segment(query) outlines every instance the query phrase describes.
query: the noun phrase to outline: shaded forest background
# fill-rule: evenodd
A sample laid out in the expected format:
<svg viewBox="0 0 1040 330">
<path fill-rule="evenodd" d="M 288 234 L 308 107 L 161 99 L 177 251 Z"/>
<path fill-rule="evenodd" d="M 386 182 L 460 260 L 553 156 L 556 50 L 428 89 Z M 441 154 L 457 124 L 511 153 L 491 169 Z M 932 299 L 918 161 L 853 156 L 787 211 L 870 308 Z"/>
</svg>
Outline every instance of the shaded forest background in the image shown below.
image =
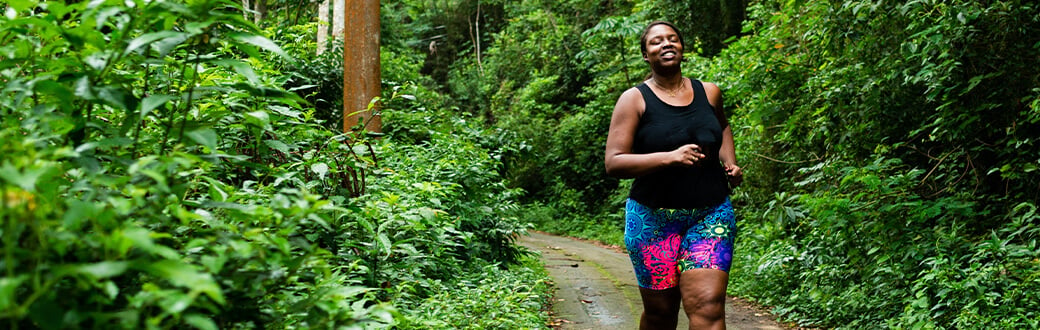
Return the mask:
<svg viewBox="0 0 1040 330">
<path fill-rule="evenodd" d="M 342 47 L 334 42 L 318 56 L 319 4 L 300 1 L 253 1 L 249 12 L 237 0 L 56 2 L 11 0 L 0 6 L 0 94 L 0 169 L 3 251 L 0 266 L 0 323 L 9 328 L 297 328 L 506 329 L 546 327 L 551 286 L 536 262 L 513 243 L 517 235 L 532 228 L 620 244 L 623 227 L 622 206 L 630 183 L 606 177 L 602 165 L 607 126 L 616 97 L 648 74 L 639 54 L 638 35 L 649 20 L 674 21 L 689 42 L 685 75 L 721 86 L 747 181 L 733 195 L 741 227 L 730 291 L 766 305 L 788 322 L 831 328 L 1040 328 L 1040 170 L 1040 7 L 1028 1 L 820 1 L 406 0 L 381 2 L 382 136 L 341 132 Z"/>
<path fill-rule="evenodd" d="M 387 37 L 425 54 L 423 71 L 449 99 L 446 106 L 473 116 L 523 142 L 523 147 L 503 155 L 506 179 L 526 192 L 522 199 L 537 228 L 621 244 L 622 208 L 629 182 L 606 178 L 601 163 L 606 130 L 616 96 L 642 80 L 647 71 L 638 51 L 638 35 L 647 22 L 658 19 L 673 21 L 686 34 L 688 57 L 684 75 L 717 83 L 722 88 L 747 180 L 733 198 L 739 210 L 741 229 L 732 291 L 770 306 L 790 321 L 827 327 L 974 328 L 1036 328 L 1040 294 L 1040 214 L 1036 209 L 1040 192 L 1040 68 L 1040 7 L 1027 1 L 675 1 L 468 1 L 442 2 L 406 1 L 385 5 Z"/>
</svg>

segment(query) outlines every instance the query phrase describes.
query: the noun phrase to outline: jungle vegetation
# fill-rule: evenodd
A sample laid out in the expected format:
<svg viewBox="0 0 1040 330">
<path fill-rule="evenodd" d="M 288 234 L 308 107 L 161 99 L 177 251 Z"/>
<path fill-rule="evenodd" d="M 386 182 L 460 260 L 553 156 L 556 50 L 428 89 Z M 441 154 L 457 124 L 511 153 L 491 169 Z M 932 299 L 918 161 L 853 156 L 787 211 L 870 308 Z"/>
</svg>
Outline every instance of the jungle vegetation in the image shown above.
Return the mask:
<svg viewBox="0 0 1040 330">
<path fill-rule="evenodd" d="M 622 208 L 629 182 L 606 177 L 602 165 L 607 126 L 617 96 L 646 77 L 637 39 L 646 22 L 669 19 L 686 33 L 685 75 L 721 86 L 747 181 L 733 195 L 740 227 L 730 292 L 769 307 L 787 323 L 828 328 L 1040 328 L 1040 66 L 1040 7 L 1029 1 L 890 1 L 404 0 L 381 2 L 382 94 L 371 110 L 382 114 L 384 134 L 342 131 L 342 47 L 332 37 L 318 56 L 319 3 L 296 0 L 192 0 L 64 1 L 10 0 L 1 5 L 0 30 L 0 218 L 0 324 L 6 328 L 290 328 L 509 329 L 546 327 L 552 287 L 537 260 L 514 242 L 529 228 L 620 244 L 624 226 Z"/>
</svg>

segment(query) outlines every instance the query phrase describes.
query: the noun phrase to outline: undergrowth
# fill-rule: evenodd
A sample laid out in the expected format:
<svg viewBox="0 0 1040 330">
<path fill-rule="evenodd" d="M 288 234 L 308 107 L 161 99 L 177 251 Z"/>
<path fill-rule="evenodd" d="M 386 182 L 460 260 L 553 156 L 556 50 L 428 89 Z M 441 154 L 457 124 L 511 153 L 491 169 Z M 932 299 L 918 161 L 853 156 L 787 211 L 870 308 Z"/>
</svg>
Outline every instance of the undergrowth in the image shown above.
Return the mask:
<svg viewBox="0 0 1040 330">
<path fill-rule="evenodd" d="M 443 285 L 437 292 L 413 306 L 408 306 L 406 314 L 408 321 L 398 325 L 402 329 L 545 329 L 549 323 L 549 313 L 544 309 L 550 306 L 553 293 L 553 287 L 539 258 L 534 255 L 522 258 L 519 264 L 505 269 L 493 264 L 485 266 L 476 272 L 463 274 L 450 282 Z"/>
<path fill-rule="evenodd" d="M 411 55 L 389 58 L 387 81 L 381 110 L 386 114 L 388 133 L 380 139 L 361 133 L 341 133 L 327 126 L 336 117 L 313 106 L 335 97 L 326 94 L 337 74 L 322 71 L 338 67 L 335 56 L 311 57 L 308 46 L 283 49 L 276 40 L 301 40 L 307 29 L 262 30 L 243 18 L 239 2 L 221 0 L 181 1 L 101 1 L 79 2 L 21 0 L 4 2 L 0 19 L 0 152 L 4 155 L 0 165 L 0 329 L 53 329 L 76 328 L 135 329 L 201 328 L 344 329 L 392 328 L 402 324 L 451 324 L 461 318 L 451 312 L 486 306 L 487 325 L 503 320 L 539 325 L 544 274 L 514 268 L 525 254 L 514 240 L 529 226 L 514 215 L 520 190 L 505 187 L 497 154 L 511 145 L 495 142 L 496 134 L 461 120 L 441 121 L 440 105 L 422 85 L 414 66 L 393 66 Z M 476 300 L 450 300 L 453 287 L 485 295 L 512 306 L 475 304 Z M 446 311 L 417 320 L 420 310 L 443 298 L 454 303 L 438 306 Z M 394 129 L 394 125 L 411 120 L 438 124 L 419 131 Z M 524 318 L 505 318 L 507 311 Z M 509 291 L 524 284 L 527 291 Z"/>
</svg>

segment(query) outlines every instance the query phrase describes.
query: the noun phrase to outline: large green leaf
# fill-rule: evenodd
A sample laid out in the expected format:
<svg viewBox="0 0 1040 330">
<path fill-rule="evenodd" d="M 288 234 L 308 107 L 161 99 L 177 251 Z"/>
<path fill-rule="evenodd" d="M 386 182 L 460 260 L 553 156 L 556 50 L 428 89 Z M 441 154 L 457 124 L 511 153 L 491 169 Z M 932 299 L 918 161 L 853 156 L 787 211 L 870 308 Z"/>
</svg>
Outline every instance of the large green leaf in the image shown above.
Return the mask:
<svg viewBox="0 0 1040 330">
<path fill-rule="evenodd" d="M 21 284 L 30 278 L 28 274 L 20 274 L 14 277 L 0 277 L 0 311 L 6 311 L 10 310 L 17 305 L 20 301 L 19 297 L 22 296 L 16 294 Z"/>
<path fill-rule="evenodd" d="M 290 56 L 276 44 L 269 39 L 260 35 L 244 33 L 233 33 L 229 35 L 233 41 L 234 40 L 240 43 L 239 45 L 252 45 L 274 53 L 279 56 L 288 61 L 292 62 L 295 60 Z M 255 52 L 248 47 L 243 47 L 241 48 L 253 57 L 257 58 L 261 58 L 260 54 Z"/>
<path fill-rule="evenodd" d="M 215 152 L 217 148 L 218 138 L 216 131 L 210 128 L 204 128 L 202 129 L 194 130 L 187 133 L 186 134 L 192 141 L 206 147 L 210 152 Z"/>
<path fill-rule="evenodd" d="M 174 48 L 185 41 L 191 36 L 188 33 L 168 30 L 153 32 L 144 34 L 131 40 L 124 51 L 124 55 L 134 52 L 143 47 L 156 43 L 155 47 L 159 57 L 164 57 Z"/>
<path fill-rule="evenodd" d="M 78 274 L 88 275 L 95 279 L 104 279 L 121 275 L 129 268 L 129 262 L 123 261 L 103 261 L 95 263 L 74 266 L 68 270 Z"/>
<path fill-rule="evenodd" d="M 46 168 L 30 168 L 22 170 L 16 167 L 7 161 L 5 161 L 0 167 L 0 179 L 17 186 L 28 192 L 35 192 L 38 179 L 46 172 Z"/>
<path fill-rule="evenodd" d="M 144 97 L 140 103 L 140 110 L 138 120 L 143 120 L 154 110 L 159 107 L 164 105 L 173 100 L 178 99 L 174 96 L 171 95 L 155 94 Z"/>
<path fill-rule="evenodd" d="M 213 61 L 213 63 L 219 65 L 232 68 L 236 72 L 244 77 L 248 80 L 250 84 L 258 85 L 260 82 L 258 76 L 251 66 L 247 64 L 240 60 L 234 59 L 223 59 L 219 60 Z"/>
<path fill-rule="evenodd" d="M 161 260 L 144 266 L 144 270 L 168 281 L 172 284 L 193 291 L 197 291 L 206 294 L 215 301 L 222 304 L 226 301 L 219 286 L 214 280 L 210 274 L 200 272 L 190 265 L 177 260 L 171 260 Z"/>
</svg>

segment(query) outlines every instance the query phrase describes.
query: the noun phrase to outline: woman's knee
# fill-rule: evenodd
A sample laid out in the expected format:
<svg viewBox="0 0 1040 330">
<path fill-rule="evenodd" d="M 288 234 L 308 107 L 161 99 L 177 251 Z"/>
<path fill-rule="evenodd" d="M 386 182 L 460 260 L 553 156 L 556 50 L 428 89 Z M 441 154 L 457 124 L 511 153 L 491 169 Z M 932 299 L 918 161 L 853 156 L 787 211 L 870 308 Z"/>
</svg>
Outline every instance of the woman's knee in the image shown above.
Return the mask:
<svg viewBox="0 0 1040 330">
<path fill-rule="evenodd" d="M 670 315 L 674 317 L 679 312 L 681 295 L 677 288 L 662 290 L 651 290 L 641 288 L 641 293 L 645 311 L 650 317 L 664 316 L 666 317 Z"/>
<path fill-rule="evenodd" d="M 645 311 L 649 314 L 653 314 L 653 316 L 662 315 L 677 315 L 680 309 L 680 305 L 678 300 L 663 300 L 649 300 L 651 301 L 644 300 L 644 307 Z"/>
<path fill-rule="evenodd" d="M 694 269 L 683 272 L 681 283 L 681 292 L 683 305 L 689 315 L 693 313 L 709 315 L 723 313 L 725 303 L 728 274 L 722 271 L 707 269 Z"/>
<path fill-rule="evenodd" d="M 648 317 L 657 318 L 673 318 L 679 315 L 680 307 L 678 303 L 674 304 L 662 304 L 651 307 L 652 306 L 645 306 L 644 311 Z"/>
<path fill-rule="evenodd" d="M 705 293 L 683 297 L 683 306 L 687 315 L 692 316 L 696 316 L 707 319 L 719 319 L 725 316 L 725 292 L 720 293 Z"/>
</svg>

